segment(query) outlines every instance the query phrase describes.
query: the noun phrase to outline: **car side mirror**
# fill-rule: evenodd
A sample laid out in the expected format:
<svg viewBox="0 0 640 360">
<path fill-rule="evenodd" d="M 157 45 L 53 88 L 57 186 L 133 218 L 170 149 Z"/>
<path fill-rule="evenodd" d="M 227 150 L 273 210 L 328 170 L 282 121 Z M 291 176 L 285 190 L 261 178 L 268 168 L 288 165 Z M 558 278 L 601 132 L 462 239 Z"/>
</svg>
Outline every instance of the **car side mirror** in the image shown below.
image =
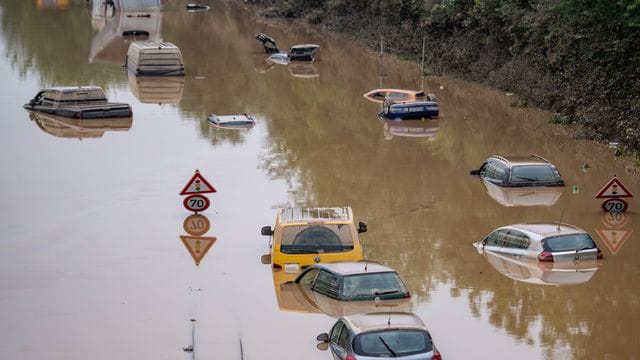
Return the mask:
<svg viewBox="0 0 640 360">
<path fill-rule="evenodd" d="M 270 226 L 263 226 L 261 229 L 261 234 L 265 236 L 269 236 L 273 235 L 273 231 Z"/>
<path fill-rule="evenodd" d="M 474 170 L 470 170 L 470 175 L 480 175 L 480 169 L 472 169 Z"/>
<path fill-rule="evenodd" d="M 364 222 L 360 221 L 358 225 L 358 230 L 357 228 L 358 233 L 363 233 L 367 231 L 367 224 Z"/>
<path fill-rule="evenodd" d="M 316 338 L 316 340 L 324 343 L 328 343 L 329 339 L 329 337 L 328 333 L 320 333 Z"/>
<path fill-rule="evenodd" d="M 265 265 L 267 265 L 271 264 L 271 254 L 266 254 L 261 256 L 261 263 Z"/>
</svg>

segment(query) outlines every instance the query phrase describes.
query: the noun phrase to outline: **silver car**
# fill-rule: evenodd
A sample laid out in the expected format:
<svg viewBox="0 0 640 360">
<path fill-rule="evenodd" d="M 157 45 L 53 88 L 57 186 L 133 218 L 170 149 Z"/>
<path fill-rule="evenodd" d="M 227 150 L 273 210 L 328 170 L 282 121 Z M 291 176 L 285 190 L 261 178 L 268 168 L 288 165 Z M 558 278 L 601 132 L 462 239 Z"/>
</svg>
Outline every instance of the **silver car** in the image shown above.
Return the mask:
<svg viewBox="0 0 640 360">
<path fill-rule="evenodd" d="M 432 338 L 425 325 L 419 317 L 412 313 L 398 312 L 379 312 L 381 313 L 357 314 L 340 318 L 334 325 L 329 333 L 323 333 L 317 336 L 317 340 L 322 342 L 317 348 L 324 350 L 330 347 L 334 360 L 369 360 L 392 359 L 415 360 L 442 360 L 441 355 L 435 347 Z"/>
<path fill-rule="evenodd" d="M 481 241 L 473 244 L 480 251 L 489 251 L 511 256 L 532 258 L 542 262 L 556 262 L 600 259 L 603 257 L 601 251 L 588 233 L 580 228 L 571 225 L 558 223 L 521 223 L 497 228 Z"/>
</svg>

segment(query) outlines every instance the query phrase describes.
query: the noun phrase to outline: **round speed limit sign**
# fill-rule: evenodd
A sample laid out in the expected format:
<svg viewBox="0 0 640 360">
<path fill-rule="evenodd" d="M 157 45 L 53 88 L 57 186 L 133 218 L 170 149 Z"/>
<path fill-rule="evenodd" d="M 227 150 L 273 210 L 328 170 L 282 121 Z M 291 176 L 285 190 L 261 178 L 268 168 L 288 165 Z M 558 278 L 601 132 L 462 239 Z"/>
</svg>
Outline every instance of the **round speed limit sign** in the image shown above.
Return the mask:
<svg viewBox="0 0 640 360">
<path fill-rule="evenodd" d="M 206 210 L 210 206 L 210 202 L 208 198 L 202 195 L 196 194 L 188 196 L 184 199 L 183 204 L 186 209 L 197 213 Z"/>
<path fill-rule="evenodd" d="M 628 203 L 624 200 L 620 198 L 611 198 L 604 201 L 601 206 L 604 211 L 612 213 L 618 213 L 626 211 L 628 206 Z"/>
</svg>

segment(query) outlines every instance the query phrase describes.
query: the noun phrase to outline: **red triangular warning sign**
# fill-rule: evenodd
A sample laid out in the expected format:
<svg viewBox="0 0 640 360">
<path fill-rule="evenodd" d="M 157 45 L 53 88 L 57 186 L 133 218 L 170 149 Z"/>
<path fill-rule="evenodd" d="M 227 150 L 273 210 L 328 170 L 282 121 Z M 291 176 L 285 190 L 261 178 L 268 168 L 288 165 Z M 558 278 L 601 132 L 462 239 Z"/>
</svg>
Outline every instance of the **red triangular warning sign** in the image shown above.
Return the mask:
<svg viewBox="0 0 640 360">
<path fill-rule="evenodd" d="M 616 198 L 629 197 L 633 197 L 633 195 L 615 175 L 601 190 L 597 193 L 596 198 Z"/>
<path fill-rule="evenodd" d="M 215 242 L 217 240 L 216 237 L 202 237 L 181 235 L 180 238 L 194 260 L 197 267 L 204 257 Z"/>
<path fill-rule="evenodd" d="M 633 231 L 632 229 L 606 229 L 596 228 L 596 230 L 601 239 L 603 240 L 611 252 L 612 254 L 616 254 L 622 246 L 627 239 L 629 238 Z"/>
<path fill-rule="evenodd" d="M 211 193 L 216 192 L 216 189 L 200 174 L 198 170 L 196 170 L 195 173 L 180 193 L 180 195 L 188 195 L 202 193 Z"/>
</svg>

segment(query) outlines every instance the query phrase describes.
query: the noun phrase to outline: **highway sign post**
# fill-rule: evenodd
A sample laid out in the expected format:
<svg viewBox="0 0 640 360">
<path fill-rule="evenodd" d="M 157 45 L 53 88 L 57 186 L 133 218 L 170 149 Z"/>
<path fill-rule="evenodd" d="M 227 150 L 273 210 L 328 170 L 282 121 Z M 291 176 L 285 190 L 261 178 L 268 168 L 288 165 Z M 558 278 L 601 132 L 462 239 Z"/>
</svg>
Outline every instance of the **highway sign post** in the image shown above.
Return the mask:
<svg viewBox="0 0 640 360">
<path fill-rule="evenodd" d="M 184 207 L 188 210 L 196 213 L 206 210 L 210 205 L 209 199 L 202 194 L 218 192 L 200 173 L 199 170 L 195 170 L 194 174 L 184 187 L 180 193 L 180 195 L 188 195 L 183 202 Z"/>
<path fill-rule="evenodd" d="M 607 184 L 606 183 L 596 195 L 596 198 L 603 198 L 605 199 L 601 205 L 602 211 L 611 212 L 623 212 L 627 210 L 628 204 L 623 198 L 633 197 L 633 195 L 615 175 L 611 178 Z"/>
</svg>

